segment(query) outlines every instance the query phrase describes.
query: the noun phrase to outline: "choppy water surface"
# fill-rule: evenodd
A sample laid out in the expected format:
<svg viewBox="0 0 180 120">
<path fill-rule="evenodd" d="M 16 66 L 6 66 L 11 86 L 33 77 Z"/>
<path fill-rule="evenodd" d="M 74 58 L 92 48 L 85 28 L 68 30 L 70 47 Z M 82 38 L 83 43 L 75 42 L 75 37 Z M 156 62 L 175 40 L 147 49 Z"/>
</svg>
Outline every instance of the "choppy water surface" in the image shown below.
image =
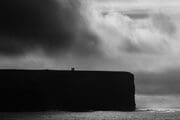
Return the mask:
<svg viewBox="0 0 180 120">
<path fill-rule="evenodd" d="M 180 120 L 180 110 L 178 109 L 155 109 L 157 110 L 151 109 L 147 109 L 147 108 L 145 109 L 140 109 L 134 112 L 125 112 L 109 111 L 105 111 L 87 112 L 46 112 L 39 112 L 13 113 L 0 113 L 0 120 Z"/>
</svg>

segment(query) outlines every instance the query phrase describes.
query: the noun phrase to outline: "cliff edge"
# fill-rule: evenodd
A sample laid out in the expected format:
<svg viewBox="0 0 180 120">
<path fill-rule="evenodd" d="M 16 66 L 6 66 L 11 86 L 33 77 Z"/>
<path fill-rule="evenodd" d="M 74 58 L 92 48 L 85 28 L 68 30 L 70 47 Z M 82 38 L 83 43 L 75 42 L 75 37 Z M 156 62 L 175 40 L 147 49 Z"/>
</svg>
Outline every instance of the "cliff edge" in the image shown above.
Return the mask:
<svg viewBox="0 0 180 120">
<path fill-rule="evenodd" d="M 1 97 L 0 102 L 0 111 L 30 111 L 51 110 L 74 111 L 80 111 L 103 110 L 134 111 L 135 109 L 135 94 L 134 75 L 128 72 L 121 72 L 99 71 L 67 71 L 45 70 L 0 70 L 0 93 Z"/>
</svg>

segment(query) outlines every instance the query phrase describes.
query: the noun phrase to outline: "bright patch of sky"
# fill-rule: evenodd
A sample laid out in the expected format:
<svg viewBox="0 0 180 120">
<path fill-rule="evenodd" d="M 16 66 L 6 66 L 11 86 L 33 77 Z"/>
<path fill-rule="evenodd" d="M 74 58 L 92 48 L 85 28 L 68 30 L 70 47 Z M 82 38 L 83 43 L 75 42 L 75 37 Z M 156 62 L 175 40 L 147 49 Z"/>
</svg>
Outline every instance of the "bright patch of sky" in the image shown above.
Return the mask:
<svg viewBox="0 0 180 120">
<path fill-rule="evenodd" d="M 90 28 L 100 39 L 102 44 L 101 46 L 108 59 L 110 59 L 115 63 L 114 67 L 116 70 L 116 66 L 121 67 L 121 69 L 133 71 L 153 71 L 158 72 L 165 71 L 169 69 L 180 69 L 180 56 L 179 58 L 180 50 L 180 35 L 179 37 L 180 31 L 180 1 L 176 0 L 171 1 L 167 0 L 130 0 L 126 1 L 122 0 L 106 0 L 102 1 L 94 0 L 92 1 L 85 2 L 85 7 L 86 11 L 84 13 L 88 21 Z M 111 68 L 113 69 L 113 65 Z M 120 66 L 117 65 L 120 64 Z"/>
</svg>

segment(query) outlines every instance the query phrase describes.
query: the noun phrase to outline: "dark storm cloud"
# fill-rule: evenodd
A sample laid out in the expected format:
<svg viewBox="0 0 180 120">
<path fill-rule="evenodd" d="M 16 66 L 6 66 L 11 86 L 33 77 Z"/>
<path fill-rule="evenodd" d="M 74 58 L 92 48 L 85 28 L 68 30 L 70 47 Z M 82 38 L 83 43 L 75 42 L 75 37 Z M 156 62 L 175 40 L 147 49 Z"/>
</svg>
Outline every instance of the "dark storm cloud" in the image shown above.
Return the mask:
<svg viewBox="0 0 180 120">
<path fill-rule="evenodd" d="M 139 46 L 133 43 L 131 39 L 129 38 L 124 38 L 124 42 L 125 40 L 123 48 L 120 47 L 121 50 L 122 48 L 125 52 L 130 53 L 141 53 L 146 52 L 148 51 L 143 51 L 141 46 Z"/>
<path fill-rule="evenodd" d="M 161 13 L 157 13 L 159 14 L 155 14 L 152 16 L 152 20 L 155 27 L 161 32 L 168 35 L 172 35 L 176 33 L 177 29 L 175 24 L 174 23 L 168 15 Z"/>
<path fill-rule="evenodd" d="M 126 52 L 126 53 L 135 54 L 147 54 L 145 55 L 149 54 L 147 55 L 160 54 L 164 52 L 162 51 L 158 51 L 164 48 L 163 47 L 159 45 L 158 48 L 158 49 L 152 46 L 150 46 L 147 44 L 142 42 L 136 43 L 133 41 L 133 39 L 126 37 L 123 38 L 124 42 L 124 45 L 119 47 L 120 50 Z M 163 45 L 163 42 L 162 43 Z"/>
<path fill-rule="evenodd" d="M 25 53 L 39 48 L 44 50 L 48 54 L 53 54 L 57 52 L 73 52 L 80 52 L 77 54 L 81 54 L 85 55 L 90 54 L 96 52 L 96 47 L 98 42 L 96 42 L 96 36 L 95 36 L 85 28 L 81 29 L 84 23 L 81 19 L 81 16 L 79 12 L 80 3 L 76 0 L 58 0 L 60 1 L 52 0 L 6 0 L 4 1 L 0 1 L 0 16 L 1 14 L 0 23 L 0 53 L 4 55 L 20 55 Z M 83 47 L 81 48 L 78 47 Z"/>
<path fill-rule="evenodd" d="M 149 16 L 148 10 L 140 10 L 142 9 L 138 10 L 134 9 L 136 10 L 124 11 L 122 11 L 122 14 L 127 16 L 132 19 L 147 19 Z"/>
</svg>

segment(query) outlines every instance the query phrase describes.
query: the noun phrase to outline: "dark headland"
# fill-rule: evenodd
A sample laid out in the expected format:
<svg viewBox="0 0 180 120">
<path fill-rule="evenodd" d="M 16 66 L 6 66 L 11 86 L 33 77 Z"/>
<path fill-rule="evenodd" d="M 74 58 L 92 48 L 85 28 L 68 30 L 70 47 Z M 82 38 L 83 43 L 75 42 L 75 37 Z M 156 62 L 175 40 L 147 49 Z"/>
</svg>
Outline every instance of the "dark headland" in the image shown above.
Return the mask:
<svg viewBox="0 0 180 120">
<path fill-rule="evenodd" d="M 0 111 L 8 112 L 27 111 L 55 110 L 66 111 L 80 111 L 103 110 L 127 111 L 131 111 L 135 110 L 135 94 L 134 75 L 128 72 L 121 72 L 99 71 L 69 71 L 47 70 L 4 70 L 0 69 Z"/>
</svg>

